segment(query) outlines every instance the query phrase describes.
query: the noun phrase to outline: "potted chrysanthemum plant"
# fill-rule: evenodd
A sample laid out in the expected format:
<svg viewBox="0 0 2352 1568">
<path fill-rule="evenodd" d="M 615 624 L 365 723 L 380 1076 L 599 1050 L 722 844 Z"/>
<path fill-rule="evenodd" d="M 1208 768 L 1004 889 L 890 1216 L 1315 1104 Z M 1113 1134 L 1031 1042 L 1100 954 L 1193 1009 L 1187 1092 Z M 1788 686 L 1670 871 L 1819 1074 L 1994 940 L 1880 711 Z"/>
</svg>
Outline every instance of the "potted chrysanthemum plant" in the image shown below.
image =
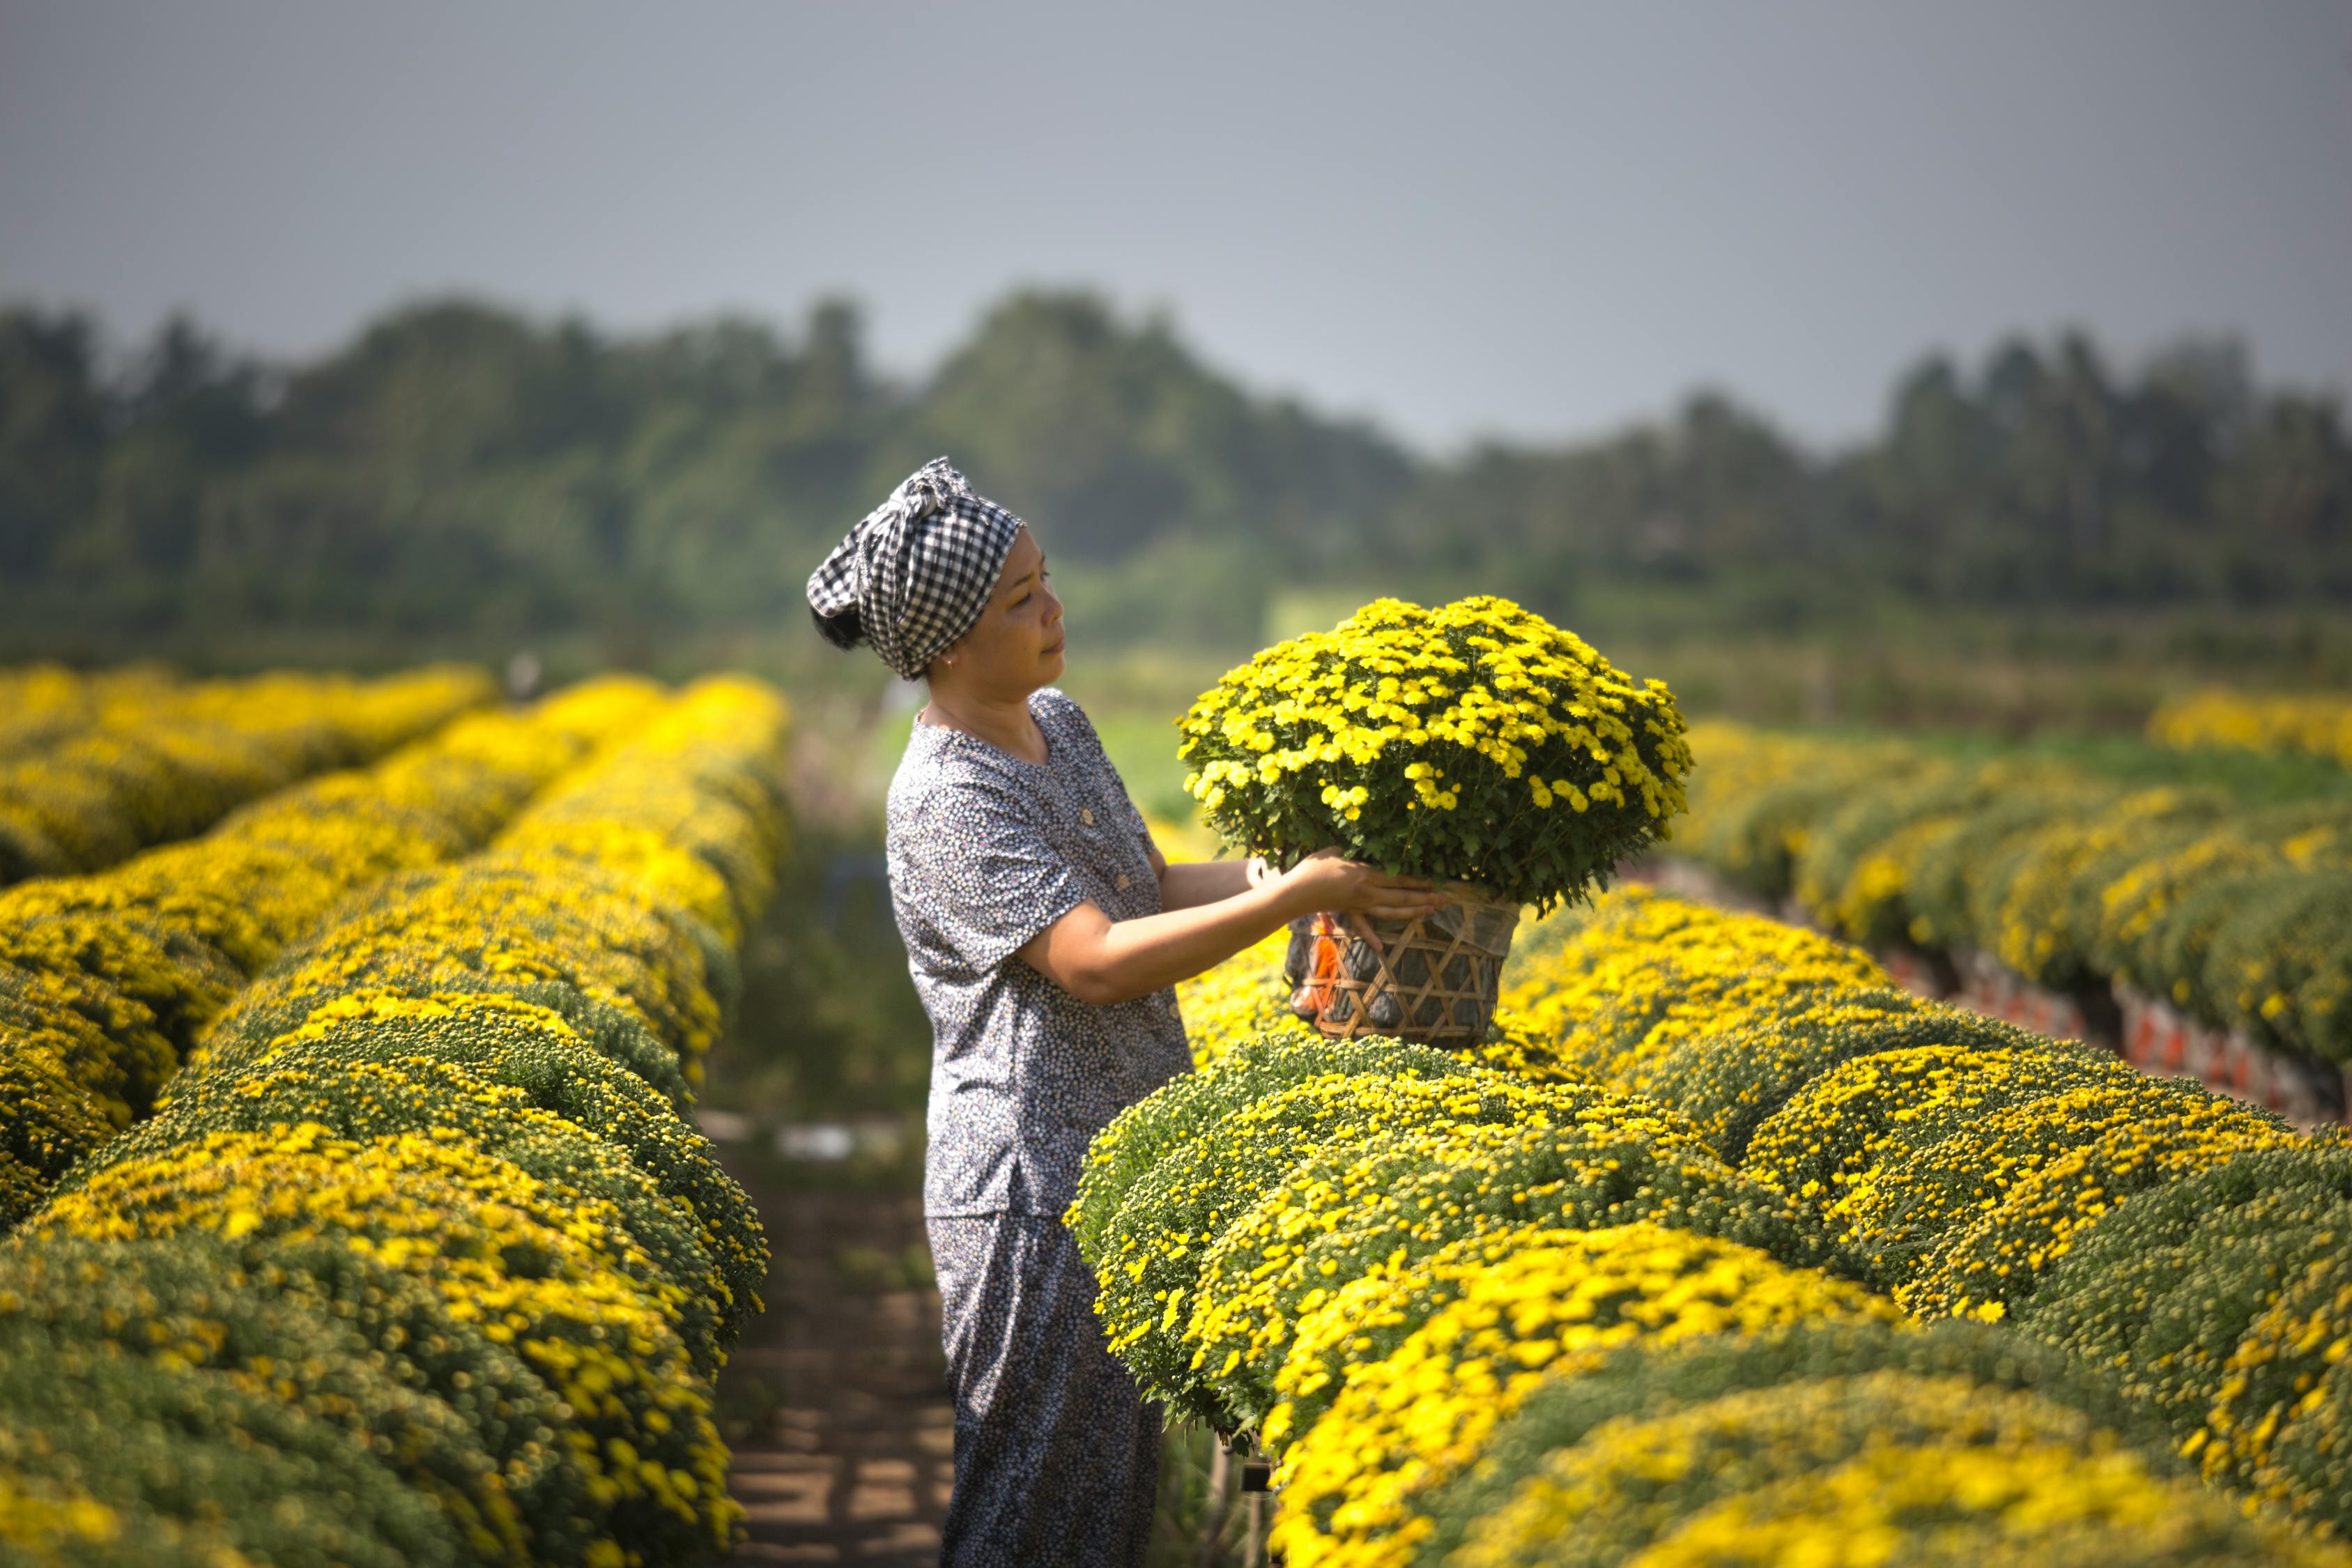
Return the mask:
<svg viewBox="0 0 2352 1568">
<path fill-rule="evenodd" d="M 1441 910 L 1409 923 L 1383 924 L 1322 915 L 1295 935 L 1289 969 L 1295 1006 L 1329 1036 L 1383 1034 L 1441 1044 L 1483 1038 L 1493 1011 L 1496 977 L 1522 908 L 1588 898 L 1621 862 L 1669 836 L 1691 764 L 1683 720 L 1666 686 L 1625 676 L 1581 639 L 1506 599 L 1478 595 L 1433 608 L 1383 597 L 1331 629 L 1283 641 L 1227 673 L 1179 720 L 1188 790 L 1227 846 L 1284 867 L 1329 845 L 1396 873 L 1432 878 L 1453 897 Z"/>
</svg>

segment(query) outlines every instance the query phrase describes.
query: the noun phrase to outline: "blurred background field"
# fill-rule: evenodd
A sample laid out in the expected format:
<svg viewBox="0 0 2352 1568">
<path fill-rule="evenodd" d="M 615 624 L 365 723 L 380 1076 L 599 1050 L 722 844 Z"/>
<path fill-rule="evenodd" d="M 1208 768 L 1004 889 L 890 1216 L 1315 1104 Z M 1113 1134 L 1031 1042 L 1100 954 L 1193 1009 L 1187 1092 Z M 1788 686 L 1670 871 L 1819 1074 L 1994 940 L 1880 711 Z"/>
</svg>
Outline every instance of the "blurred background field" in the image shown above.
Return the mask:
<svg viewBox="0 0 2352 1568">
<path fill-rule="evenodd" d="M 837 655 L 808 626 L 801 584 L 839 534 L 909 468 L 941 450 L 1031 521 L 1048 548 L 1070 627 L 1067 675 L 1145 810 L 1172 823 L 1191 816 L 1170 721 L 1217 673 L 1269 640 L 1334 622 L 1367 598 L 1503 591 L 1587 637 L 1633 673 L 1666 679 L 1690 713 L 1842 731 L 1877 728 L 2072 752 L 2126 775 L 2250 767 L 2161 750 L 2140 739 L 2157 706 L 2215 681 L 2260 692 L 2340 689 L 2352 671 L 2352 436 L 2333 394 L 2264 384 L 2231 340 L 2197 337 L 2127 363 L 2081 334 L 2013 335 L 1975 363 L 1937 356 L 1889 369 L 1890 397 L 1868 439 L 1826 451 L 1780 432 L 1766 411 L 1702 390 L 1668 415 L 1602 437 L 1493 441 L 1435 456 L 1372 424 L 1254 391 L 1193 350 L 1178 325 L 1081 289 L 1003 296 L 929 372 L 911 378 L 875 365 L 854 300 L 825 300 L 788 324 L 730 316 L 637 335 L 457 298 L 389 310 L 328 353 L 295 361 L 248 354 L 188 318 L 126 344 L 89 314 L 24 304 L 0 313 L 0 658 L 105 665 L 151 658 L 211 676 L 288 664 L 376 670 L 457 658 L 554 682 L 612 668 L 677 678 L 721 665 L 766 674 L 793 696 L 802 854 L 768 950 L 799 1013 L 720 1094 L 819 1110 L 921 1100 L 920 1022 L 903 986 L 841 984 L 892 963 L 877 869 L 879 802 L 919 694 L 866 658 Z M 2338 774 L 2313 760 L 2251 768 L 2277 789 L 2283 773 Z"/>
</svg>

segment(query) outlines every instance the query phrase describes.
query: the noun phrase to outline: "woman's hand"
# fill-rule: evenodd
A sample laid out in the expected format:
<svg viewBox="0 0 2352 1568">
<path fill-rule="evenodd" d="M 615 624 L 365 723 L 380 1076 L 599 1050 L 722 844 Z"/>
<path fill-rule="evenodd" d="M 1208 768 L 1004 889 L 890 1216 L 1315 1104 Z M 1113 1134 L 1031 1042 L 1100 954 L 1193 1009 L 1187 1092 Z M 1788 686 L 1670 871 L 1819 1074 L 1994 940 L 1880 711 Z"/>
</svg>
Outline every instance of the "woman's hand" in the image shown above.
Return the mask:
<svg viewBox="0 0 2352 1568">
<path fill-rule="evenodd" d="M 1326 910 L 1389 921 L 1406 921 L 1441 907 L 1448 900 L 1425 879 L 1391 876 L 1376 867 L 1345 859 L 1335 847 L 1324 849 L 1279 876 L 1226 862 L 1171 868 L 1170 884 L 1179 870 L 1211 874 L 1192 881 L 1218 883 L 1207 901 L 1180 903 L 1155 914 L 1114 922 L 1093 900 L 1078 904 L 1017 950 L 1022 959 L 1081 1002 L 1102 1007 L 1136 998 L 1202 973 L 1300 916 Z"/>
<path fill-rule="evenodd" d="M 1298 914 L 1320 911 L 1360 914 L 1370 919 L 1395 921 L 1406 921 L 1433 912 L 1449 900 L 1426 879 L 1393 876 L 1375 865 L 1346 859 L 1337 845 L 1315 852 L 1275 880 Z"/>
</svg>

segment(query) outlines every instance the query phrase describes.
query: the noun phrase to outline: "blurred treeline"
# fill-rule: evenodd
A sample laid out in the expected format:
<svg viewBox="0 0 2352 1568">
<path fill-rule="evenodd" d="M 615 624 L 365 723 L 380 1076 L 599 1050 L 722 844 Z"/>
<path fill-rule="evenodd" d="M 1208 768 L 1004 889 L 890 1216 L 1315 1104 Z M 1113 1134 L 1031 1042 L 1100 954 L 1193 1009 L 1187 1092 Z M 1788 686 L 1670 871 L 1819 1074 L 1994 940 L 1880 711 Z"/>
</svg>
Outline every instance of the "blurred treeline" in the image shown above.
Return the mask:
<svg viewBox="0 0 2352 1568">
<path fill-rule="evenodd" d="M 292 366 L 256 363 L 181 321 L 133 353 L 113 353 L 84 316 L 0 310 L 0 650 L 97 658 L 278 644 L 360 663 L 457 651 L 496 658 L 532 639 L 592 638 L 599 662 L 647 662 L 679 639 L 804 630 L 802 584 L 824 550 L 913 466 L 941 452 L 1040 529 L 1088 645 L 1168 643 L 1237 653 L 1257 644 L 1285 594 L 1341 605 L 1377 590 L 1426 597 L 1496 589 L 1584 626 L 1643 612 L 1731 635 L 1790 633 L 1862 612 L 1908 617 L 2203 610 L 2321 621 L 2352 598 L 2352 445 L 2336 401 L 2255 385 L 2242 351 L 2223 341 L 2190 343 L 2124 374 L 2083 338 L 2011 342 L 1974 367 L 1932 359 L 1901 377 L 1877 438 L 1840 454 L 1810 453 L 1727 396 L 1700 393 L 1666 418 L 1604 438 L 1549 446 L 1490 442 L 1443 459 L 1416 453 L 1376 427 L 1247 392 L 1198 360 L 1162 319 L 1129 319 L 1088 294 L 1023 292 L 1003 300 L 929 378 L 908 385 L 877 374 L 851 305 L 823 303 L 791 331 L 733 318 L 655 336 L 616 337 L 462 300 L 394 310 L 329 357 Z"/>
</svg>

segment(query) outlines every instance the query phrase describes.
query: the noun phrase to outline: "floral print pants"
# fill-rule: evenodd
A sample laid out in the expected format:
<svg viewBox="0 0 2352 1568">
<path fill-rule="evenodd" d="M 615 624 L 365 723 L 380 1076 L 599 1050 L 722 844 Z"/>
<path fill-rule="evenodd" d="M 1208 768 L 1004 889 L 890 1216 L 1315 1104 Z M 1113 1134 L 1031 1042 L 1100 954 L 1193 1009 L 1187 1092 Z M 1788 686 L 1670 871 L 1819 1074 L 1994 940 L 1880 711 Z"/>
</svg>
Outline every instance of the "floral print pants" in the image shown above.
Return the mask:
<svg viewBox="0 0 2352 1568">
<path fill-rule="evenodd" d="M 943 1310 L 943 1340 L 954 1404 L 954 1489 L 943 1533 L 941 1568 L 1134 1568 L 1142 1563 L 1153 1517 L 1161 1422 L 1159 1405 L 1145 1404 L 1129 1374 L 1109 1355 L 1092 1308 L 1096 1284 L 1067 1230 L 1055 1218 L 1021 1213 L 929 1217 L 927 1221 Z"/>
</svg>

